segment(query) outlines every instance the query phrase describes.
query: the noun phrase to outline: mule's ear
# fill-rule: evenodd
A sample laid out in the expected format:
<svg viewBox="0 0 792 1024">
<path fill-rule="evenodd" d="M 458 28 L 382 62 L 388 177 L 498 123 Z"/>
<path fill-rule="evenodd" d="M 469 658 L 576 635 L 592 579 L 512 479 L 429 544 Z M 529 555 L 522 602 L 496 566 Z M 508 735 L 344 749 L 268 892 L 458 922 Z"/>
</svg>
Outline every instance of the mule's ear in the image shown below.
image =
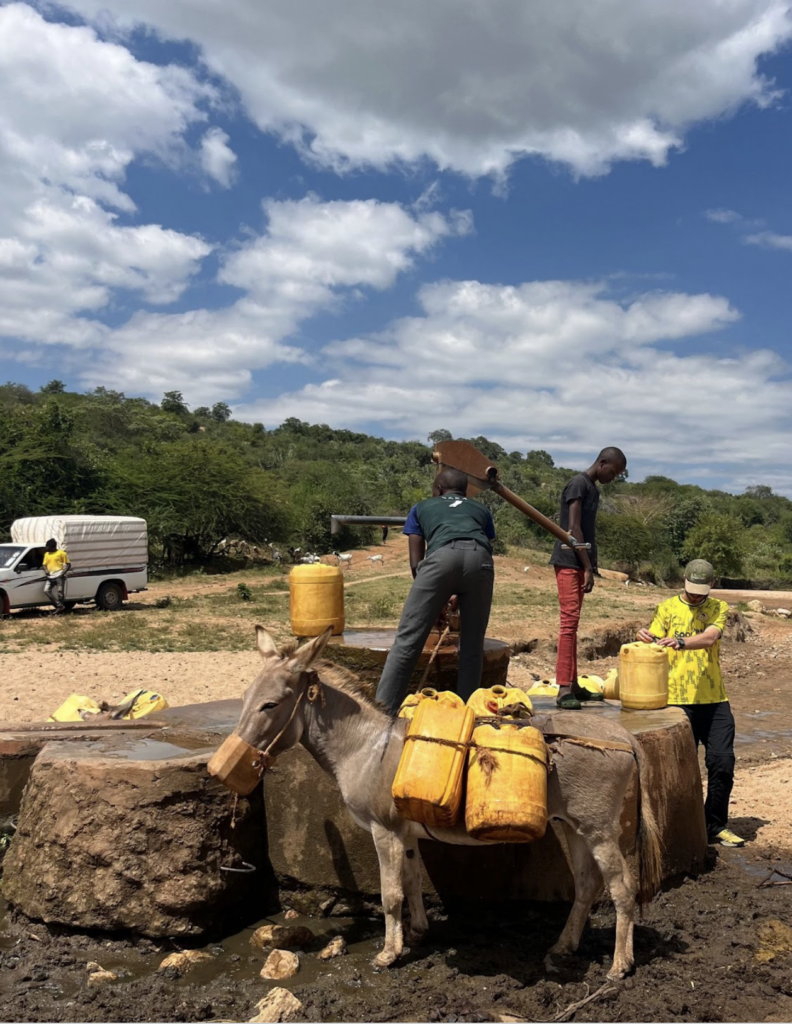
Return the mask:
<svg viewBox="0 0 792 1024">
<path fill-rule="evenodd" d="M 309 670 L 322 653 L 332 634 L 333 627 L 329 626 L 322 634 L 304 645 L 289 659 L 288 668 L 291 673 L 296 674 Z"/>
<path fill-rule="evenodd" d="M 266 659 L 279 656 L 278 648 L 271 634 L 261 625 L 256 625 L 256 629 L 257 647 L 262 657 Z"/>
</svg>

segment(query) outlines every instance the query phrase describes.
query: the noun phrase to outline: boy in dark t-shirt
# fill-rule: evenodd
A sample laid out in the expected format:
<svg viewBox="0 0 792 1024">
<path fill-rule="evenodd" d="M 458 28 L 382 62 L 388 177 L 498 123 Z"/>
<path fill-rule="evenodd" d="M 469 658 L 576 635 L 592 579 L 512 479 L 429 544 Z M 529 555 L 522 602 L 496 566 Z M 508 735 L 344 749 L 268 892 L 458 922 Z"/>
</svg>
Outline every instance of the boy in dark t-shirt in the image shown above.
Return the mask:
<svg viewBox="0 0 792 1024">
<path fill-rule="evenodd" d="M 594 573 L 597 568 L 596 517 L 599 504 L 599 491 L 596 483 L 609 484 L 626 470 L 626 458 L 619 448 L 609 447 L 602 450 L 589 468 L 571 479 L 562 492 L 560 508 L 560 525 L 578 540 L 591 545 L 587 552 L 583 548 L 578 554 L 573 548 L 565 548 L 557 540 L 549 562 L 555 567 L 560 610 L 560 623 L 556 669 L 556 680 L 560 688 L 556 704 L 567 710 L 580 709 L 581 701 L 602 699 L 601 695 L 596 695 L 577 685 L 577 634 L 584 594 L 592 591 L 594 584 Z"/>
<path fill-rule="evenodd" d="M 409 681 L 433 626 L 451 597 L 457 595 L 460 614 L 460 641 L 457 692 L 465 700 L 479 687 L 483 660 L 483 644 L 491 607 L 494 578 L 491 541 L 496 537 L 491 513 L 483 504 L 466 498 L 467 476 L 457 470 L 445 469 L 436 477 L 433 497 L 420 502 L 411 509 L 403 531 L 408 536 L 410 559 L 414 582 L 405 604 L 395 640 L 385 664 L 375 696 L 395 716 L 407 692 Z"/>
</svg>

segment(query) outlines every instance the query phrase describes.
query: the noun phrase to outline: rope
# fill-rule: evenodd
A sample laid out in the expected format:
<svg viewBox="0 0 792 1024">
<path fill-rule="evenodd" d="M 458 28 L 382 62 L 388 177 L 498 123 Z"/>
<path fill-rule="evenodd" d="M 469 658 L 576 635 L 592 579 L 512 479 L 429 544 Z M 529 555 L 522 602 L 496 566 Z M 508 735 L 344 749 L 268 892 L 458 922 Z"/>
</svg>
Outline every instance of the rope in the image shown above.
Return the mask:
<svg viewBox="0 0 792 1024">
<path fill-rule="evenodd" d="M 416 741 L 418 740 L 429 743 L 466 750 L 475 750 L 486 751 L 492 754 L 501 753 L 509 753 L 531 759 L 546 767 L 546 760 L 529 751 L 515 750 L 504 750 L 500 748 L 494 748 L 471 740 L 467 741 L 456 741 L 416 734 L 408 734 L 405 738 L 405 743 L 410 740 Z"/>
<path fill-rule="evenodd" d="M 259 763 L 259 771 L 262 775 L 268 767 L 269 752 L 277 743 L 287 730 L 294 718 L 304 697 L 308 697 L 308 702 L 312 704 L 319 698 L 324 708 L 325 700 L 320 679 L 315 672 L 306 673 L 305 685 L 295 702 L 289 717 L 281 730 L 263 751 L 258 751 L 257 756 Z"/>
<path fill-rule="evenodd" d="M 440 635 L 437 643 L 431 655 L 427 664 L 419 687 L 417 688 L 420 690 L 424 687 L 428 677 L 431 666 L 440 648 L 450 632 L 450 627 L 446 626 L 444 630 Z"/>
</svg>

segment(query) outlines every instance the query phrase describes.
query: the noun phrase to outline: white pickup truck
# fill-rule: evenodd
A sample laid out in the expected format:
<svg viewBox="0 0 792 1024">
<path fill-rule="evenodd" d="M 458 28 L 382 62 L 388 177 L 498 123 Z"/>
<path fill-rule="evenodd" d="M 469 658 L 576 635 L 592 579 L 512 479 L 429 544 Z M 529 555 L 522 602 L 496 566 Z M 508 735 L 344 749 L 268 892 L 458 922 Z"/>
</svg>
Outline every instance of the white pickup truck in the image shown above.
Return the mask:
<svg viewBox="0 0 792 1024">
<path fill-rule="evenodd" d="M 103 610 L 117 610 L 130 593 L 146 590 L 148 553 L 147 523 L 141 518 L 113 516 L 64 515 L 18 519 L 11 526 L 12 543 L 0 544 L 0 613 L 9 614 L 13 609 L 33 607 L 50 604 L 43 590 L 46 578 L 42 565 L 46 542 L 53 537 L 69 557 L 71 567 L 66 577 L 65 588 L 66 607 L 93 602 Z"/>
</svg>

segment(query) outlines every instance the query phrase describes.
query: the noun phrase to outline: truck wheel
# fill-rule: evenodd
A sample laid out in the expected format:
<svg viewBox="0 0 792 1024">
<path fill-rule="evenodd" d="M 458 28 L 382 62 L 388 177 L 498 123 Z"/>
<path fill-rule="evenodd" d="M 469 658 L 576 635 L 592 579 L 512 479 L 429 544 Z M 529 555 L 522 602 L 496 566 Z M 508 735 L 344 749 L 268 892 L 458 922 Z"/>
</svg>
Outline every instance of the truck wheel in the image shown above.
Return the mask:
<svg viewBox="0 0 792 1024">
<path fill-rule="evenodd" d="M 120 609 L 122 605 L 123 597 L 123 593 L 121 587 L 115 583 L 104 583 L 99 589 L 96 596 L 96 604 L 101 610 L 112 611 Z"/>
</svg>

